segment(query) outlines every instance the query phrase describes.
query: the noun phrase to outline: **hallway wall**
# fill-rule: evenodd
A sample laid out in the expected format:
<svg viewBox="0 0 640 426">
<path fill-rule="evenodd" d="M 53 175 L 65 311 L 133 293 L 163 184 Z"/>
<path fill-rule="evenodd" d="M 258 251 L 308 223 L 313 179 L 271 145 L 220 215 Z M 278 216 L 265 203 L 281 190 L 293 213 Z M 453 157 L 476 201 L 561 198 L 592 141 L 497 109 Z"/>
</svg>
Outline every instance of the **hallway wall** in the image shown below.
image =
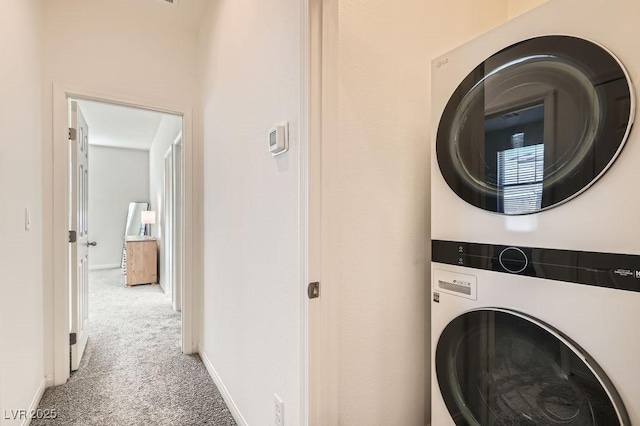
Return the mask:
<svg viewBox="0 0 640 426">
<path fill-rule="evenodd" d="M 513 18 L 531 9 L 544 3 L 550 0 L 508 0 L 508 15 L 509 19 Z"/>
<path fill-rule="evenodd" d="M 73 85 L 99 92 L 119 94 L 128 98 L 148 100 L 162 104 L 183 105 L 187 109 L 193 107 L 196 91 L 196 67 L 197 23 L 186 27 L 174 16 L 179 16 L 173 6 L 160 2 L 142 2 L 123 0 L 58 0 L 40 2 L 43 10 L 43 89 L 44 115 L 42 153 L 43 157 L 44 263 L 44 275 L 47 279 L 45 287 L 45 372 L 50 377 L 53 373 L 53 359 L 48 355 L 52 352 L 53 319 L 53 301 L 51 279 L 53 273 L 52 256 L 53 251 L 52 194 L 52 86 L 54 82 Z"/>
<path fill-rule="evenodd" d="M 478 1 L 474 0 L 401 0 L 338 0 L 337 55 L 338 137 L 323 140 L 323 180 L 327 189 L 322 195 L 324 225 L 323 236 L 323 286 L 333 288 L 332 300 L 339 300 L 337 328 L 334 332 L 338 355 L 336 400 L 338 423 L 342 425 L 423 425 L 429 422 L 429 389 L 430 385 L 429 350 L 430 171 L 430 60 L 507 19 L 507 0 Z"/>
<path fill-rule="evenodd" d="M 200 72 L 203 133 L 204 195 L 204 264 L 203 323 L 201 352 L 210 362 L 244 420 L 252 426 L 273 423 L 275 392 L 281 397 L 285 406 L 285 425 L 300 425 L 301 295 L 299 237 L 299 200 L 300 20 L 300 2 L 285 0 L 222 0 L 215 2 L 200 35 Z M 267 136 L 270 128 L 283 121 L 289 121 L 290 151 L 276 158 L 268 152 Z"/>
<path fill-rule="evenodd" d="M 90 269 L 99 269 L 120 267 L 129 202 L 149 202 L 149 151 L 89 145 L 89 235 L 91 240 L 96 241 L 98 245 L 90 248 L 89 259 Z"/>
<path fill-rule="evenodd" d="M 41 249 L 42 225 L 41 200 L 42 195 L 41 166 L 41 91 L 39 26 L 41 22 L 37 0 L 12 0 L 3 2 L 0 17 L 0 55 L 2 62 L 0 69 L 0 203 L 0 313 L 0 425 L 21 425 L 24 419 L 12 419 L 11 410 L 27 410 L 40 389 L 44 387 L 43 374 L 42 261 Z M 30 209 L 31 228 L 25 231 L 25 207 Z"/>
</svg>

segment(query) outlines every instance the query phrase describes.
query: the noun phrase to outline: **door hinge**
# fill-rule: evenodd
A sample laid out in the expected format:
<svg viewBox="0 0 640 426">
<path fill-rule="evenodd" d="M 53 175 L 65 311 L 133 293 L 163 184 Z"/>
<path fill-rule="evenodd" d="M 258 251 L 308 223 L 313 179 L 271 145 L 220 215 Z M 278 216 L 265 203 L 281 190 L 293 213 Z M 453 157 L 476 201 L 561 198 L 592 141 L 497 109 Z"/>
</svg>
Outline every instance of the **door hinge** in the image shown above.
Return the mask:
<svg viewBox="0 0 640 426">
<path fill-rule="evenodd" d="M 70 333 L 70 345 L 75 345 L 77 342 L 77 334 L 75 333 Z"/>
<path fill-rule="evenodd" d="M 309 299 L 311 299 L 318 298 L 320 292 L 319 287 L 320 283 L 318 282 L 313 282 L 308 285 L 308 287 L 307 291 Z"/>
<path fill-rule="evenodd" d="M 74 141 L 76 140 L 77 136 L 77 130 L 74 128 L 69 128 L 68 131 L 68 136 L 69 140 Z"/>
<path fill-rule="evenodd" d="M 74 230 L 70 230 L 69 233 L 69 243 L 75 243 L 77 240 L 77 232 Z"/>
</svg>

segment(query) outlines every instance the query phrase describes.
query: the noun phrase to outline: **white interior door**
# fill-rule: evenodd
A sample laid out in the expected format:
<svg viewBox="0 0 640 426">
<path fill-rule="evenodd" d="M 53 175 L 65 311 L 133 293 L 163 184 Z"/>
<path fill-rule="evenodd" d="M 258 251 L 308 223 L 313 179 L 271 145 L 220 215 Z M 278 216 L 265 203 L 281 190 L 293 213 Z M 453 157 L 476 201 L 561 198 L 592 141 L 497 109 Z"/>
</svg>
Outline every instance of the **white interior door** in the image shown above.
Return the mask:
<svg viewBox="0 0 640 426">
<path fill-rule="evenodd" d="M 70 130 L 70 203 L 70 218 L 69 229 L 76 232 L 76 241 L 70 243 L 70 298 L 71 368 L 72 372 L 78 369 L 88 338 L 89 331 L 87 326 L 88 318 L 88 248 L 90 243 L 88 237 L 88 126 L 76 102 L 70 101 L 70 127 L 76 131 Z"/>
</svg>

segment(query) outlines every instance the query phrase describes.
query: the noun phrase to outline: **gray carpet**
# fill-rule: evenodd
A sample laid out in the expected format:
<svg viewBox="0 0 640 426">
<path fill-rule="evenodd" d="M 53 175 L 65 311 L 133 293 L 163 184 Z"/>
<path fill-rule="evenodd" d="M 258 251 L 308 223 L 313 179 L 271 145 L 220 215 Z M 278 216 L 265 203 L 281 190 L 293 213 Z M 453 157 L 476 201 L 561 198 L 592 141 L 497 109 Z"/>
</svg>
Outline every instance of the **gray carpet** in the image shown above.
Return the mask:
<svg viewBox="0 0 640 426">
<path fill-rule="evenodd" d="M 174 311 L 159 285 L 144 285 L 127 288 L 120 269 L 90 272 L 90 337 L 79 369 L 65 385 L 47 389 L 40 403 L 40 409 L 57 409 L 56 420 L 33 420 L 32 425 L 145 425 L 235 425 L 234 420 L 199 356 L 182 354 L 180 348 L 180 315 Z"/>
</svg>

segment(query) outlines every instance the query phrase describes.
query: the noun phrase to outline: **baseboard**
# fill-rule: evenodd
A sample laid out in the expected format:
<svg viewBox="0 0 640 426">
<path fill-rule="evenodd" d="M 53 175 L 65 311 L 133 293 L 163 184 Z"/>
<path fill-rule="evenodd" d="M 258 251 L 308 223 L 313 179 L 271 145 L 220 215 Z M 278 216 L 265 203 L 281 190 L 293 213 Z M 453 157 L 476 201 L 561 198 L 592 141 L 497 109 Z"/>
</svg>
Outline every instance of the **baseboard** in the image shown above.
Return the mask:
<svg viewBox="0 0 640 426">
<path fill-rule="evenodd" d="M 89 266 L 89 270 L 97 270 L 112 269 L 119 268 L 121 267 L 120 263 L 115 263 L 117 264 L 109 264 L 97 265 L 93 265 Z"/>
<path fill-rule="evenodd" d="M 217 373 L 211 362 L 201 347 L 198 347 L 198 352 L 206 368 L 216 385 L 236 422 L 240 426 L 247 426 L 247 422 L 240 413 L 239 409 L 233 400 L 218 374 Z"/>
<path fill-rule="evenodd" d="M 47 380 L 43 377 L 41 382 L 31 403 L 27 412 L 32 414 L 38 407 L 41 399 L 45 390 Z M 28 417 L 22 421 L 22 426 L 29 426 L 32 418 Z"/>
<path fill-rule="evenodd" d="M 55 382 L 53 376 L 46 376 L 45 379 L 45 388 L 53 387 Z"/>
</svg>

